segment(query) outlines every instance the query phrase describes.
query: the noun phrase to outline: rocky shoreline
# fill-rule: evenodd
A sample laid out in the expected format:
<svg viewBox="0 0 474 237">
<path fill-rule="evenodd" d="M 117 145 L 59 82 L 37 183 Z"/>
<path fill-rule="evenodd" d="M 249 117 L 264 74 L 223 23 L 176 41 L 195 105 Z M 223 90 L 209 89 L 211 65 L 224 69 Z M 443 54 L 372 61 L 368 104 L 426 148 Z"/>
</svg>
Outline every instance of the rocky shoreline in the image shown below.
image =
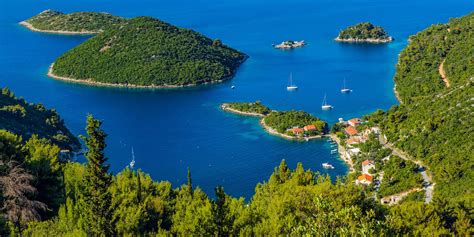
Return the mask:
<svg viewBox="0 0 474 237">
<path fill-rule="evenodd" d="M 210 84 L 220 83 L 227 80 L 231 79 L 234 75 L 234 74 L 228 77 L 215 81 L 208 82 L 204 82 L 199 84 L 175 85 L 164 85 L 160 86 L 152 85 L 149 86 L 143 85 L 126 84 L 116 83 L 118 84 L 112 83 L 97 82 L 90 79 L 77 79 L 55 75 L 53 72 L 54 63 L 52 63 L 48 70 L 47 76 L 57 80 L 60 80 L 73 83 L 93 86 L 104 87 L 118 88 L 141 89 L 175 89 L 182 88 L 191 87 Z"/>
<path fill-rule="evenodd" d="M 233 113 L 241 115 L 249 116 L 260 117 L 266 117 L 264 116 L 266 115 L 257 113 L 249 112 L 245 112 L 234 109 L 229 107 L 230 106 L 226 103 L 225 103 L 220 106 L 222 110 L 224 110 Z"/>
<path fill-rule="evenodd" d="M 44 33 L 58 34 L 73 35 L 91 35 L 100 33 L 101 32 L 87 31 L 69 31 L 51 30 L 43 30 L 36 28 L 31 24 L 25 21 L 22 21 L 18 23 L 32 31 Z"/>
<path fill-rule="evenodd" d="M 389 43 L 393 41 L 394 41 L 394 38 L 392 37 L 387 38 L 389 39 L 377 39 L 373 38 L 363 39 L 355 38 L 343 39 L 339 37 L 335 38 L 335 41 L 341 42 L 356 43 Z"/>
</svg>

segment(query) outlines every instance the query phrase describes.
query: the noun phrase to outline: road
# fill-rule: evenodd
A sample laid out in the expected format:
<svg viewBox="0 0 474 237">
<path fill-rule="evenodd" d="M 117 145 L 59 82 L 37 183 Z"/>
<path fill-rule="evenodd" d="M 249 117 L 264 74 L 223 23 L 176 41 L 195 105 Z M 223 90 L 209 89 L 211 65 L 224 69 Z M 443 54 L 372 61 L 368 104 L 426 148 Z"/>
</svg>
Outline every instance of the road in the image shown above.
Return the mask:
<svg viewBox="0 0 474 237">
<path fill-rule="evenodd" d="M 379 134 L 378 138 L 381 145 L 386 148 L 392 150 L 392 154 L 396 155 L 402 159 L 412 162 L 418 165 L 419 167 L 419 171 L 423 178 L 423 189 L 425 190 L 426 194 L 425 199 L 425 203 L 429 203 L 432 199 L 434 191 L 434 185 L 435 185 L 432 181 L 431 175 L 428 174 L 426 170 L 421 161 L 412 160 L 400 150 L 389 143 L 386 140 L 382 135 L 383 134 Z"/>
</svg>

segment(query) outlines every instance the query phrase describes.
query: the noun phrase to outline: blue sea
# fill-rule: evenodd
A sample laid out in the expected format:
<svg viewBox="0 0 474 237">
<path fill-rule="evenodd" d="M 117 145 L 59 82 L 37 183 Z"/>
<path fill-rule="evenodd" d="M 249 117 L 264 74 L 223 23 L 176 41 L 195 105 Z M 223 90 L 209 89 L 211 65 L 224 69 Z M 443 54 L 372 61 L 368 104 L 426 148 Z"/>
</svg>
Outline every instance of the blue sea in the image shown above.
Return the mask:
<svg viewBox="0 0 474 237">
<path fill-rule="evenodd" d="M 256 184 L 268 179 L 274 168 L 284 158 L 293 169 L 299 161 L 309 169 L 334 176 L 347 174 L 348 169 L 336 154 L 332 156 L 330 144 L 325 140 L 302 142 L 289 141 L 266 134 L 260 127 L 257 119 L 225 113 L 218 108 L 224 102 L 259 100 L 275 110 L 305 110 L 333 124 L 341 117 L 347 119 L 390 107 L 398 103 L 393 93 L 393 77 L 398 54 L 406 46 L 408 37 L 433 24 L 447 22 L 449 18 L 461 16 L 474 10 L 474 2 L 470 0 L 388 0 L 346 0 L 342 1 L 324 0 L 265 1 L 251 0 L 232 1 L 196 0 L 155 1 L 151 0 L 77 0 L 73 1 L 53 0 L 1 0 L 0 5 L 0 87 L 7 87 L 30 102 L 41 103 L 58 111 L 74 134 L 84 134 L 85 116 L 90 113 L 104 121 L 104 128 L 108 134 L 106 152 L 113 173 L 120 172 L 130 162 L 132 146 L 136 157 L 136 167 L 148 173 L 156 180 L 169 180 L 176 187 L 186 182 L 187 167 L 191 169 L 193 182 L 212 196 L 214 187 L 221 184 L 229 194 L 248 198 L 252 196 Z M 47 8 L 64 12 L 89 11 L 108 12 L 122 17 L 152 16 L 181 27 L 193 29 L 211 38 L 220 38 L 225 44 L 249 54 L 250 58 L 241 66 L 233 79 L 224 83 L 183 89 L 152 90 L 99 88 L 52 80 L 46 76 L 48 66 L 60 55 L 89 38 L 89 36 L 66 36 L 31 32 L 17 24 Z M 337 43 L 333 41 L 339 31 L 349 25 L 366 21 L 382 26 L 397 40 L 393 43 L 376 45 Z M 284 51 L 273 49 L 271 45 L 288 39 L 305 40 L 308 46 L 294 50 Z M 320 111 L 324 93 L 335 108 L 330 111 Z M 286 87 L 291 72 L 298 91 L 288 92 Z M 349 94 L 340 94 L 344 79 L 353 92 Z M 324 162 L 330 162 L 336 167 L 332 170 L 323 170 L 320 164 Z M 231 85 L 237 86 L 233 91 Z"/>
</svg>

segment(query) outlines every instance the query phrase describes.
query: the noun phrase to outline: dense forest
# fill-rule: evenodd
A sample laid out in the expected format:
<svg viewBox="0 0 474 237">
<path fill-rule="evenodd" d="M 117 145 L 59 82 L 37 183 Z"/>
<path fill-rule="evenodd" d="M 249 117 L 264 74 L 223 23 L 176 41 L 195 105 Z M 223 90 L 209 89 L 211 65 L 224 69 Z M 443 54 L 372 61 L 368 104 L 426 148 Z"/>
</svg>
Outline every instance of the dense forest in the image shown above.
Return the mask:
<svg viewBox="0 0 474 237">
<path fill-rule="evenodd" d="M 226 46 L 218 39 L 212 40 L 194 31 L 177 27 L 150 17 L 139 17 L 128 20 L 123 26 L 110 29 L 93 37 L 59 57 L 54 63 L 53 73 L 58 76 L 87 80 L 101 83 L 144 86 L 177 86 L 199 84 L 227 79 L 235 73 L 238 66 L 248 57 L 244 54 Z"/>
<path fill-rule="evenodd" d="M 266 125 L 274 129 L 280 133 L 287 133 L 287 129 L 290 129 L 294 127 L 298 127 L 301 128 L 307 125 L 315 125 L 317 134 L 321 134 L 327 131 L 327 123 L 312 115 L 306 112 L 302 111 L 297 111 L 294 110 L 281 112 L 274 111 L 264 118 Z"/>
<path fill-rule="evenodd" d="M 78 139 L 68 130 L 64 124 L 64 122 L 56 111 L 45 108 L 45 106 L 41 104 L 34 104 L 28 103 L 22 98 L 18 98 L 7 88 L 3 88 L 0 95 L 0 129 L 5 129 L 21 136 L 26 139 L 28 139 L 34 134 L 38 135 L 41 138 L 49 139 L 62 148 L 71 149 L 76 149 L 80 147 Z"/>
<path fill-rule="evenodd" d="M 382 27 L 378 26 L 374 26 L 373 24 L 366 22 L 360 23 L 349 27 L 341 31 L 336 39 L 336 40 L 345 41 L 345 40 L 350 41 L 360 41 L 369 40 L 376 41 L 376 40 L 389 42 L 394 39 L 388 35 Z"/>
<path fill-rule="evenodd" d="M 106 13 L 84 12 L 79 12 L 67 14 L 51 10 L 46 10 L 26 20 L 26 22 L 30 24 L 35 28 L 39 30 L 52 31 L 81 32 L 92 32 L 99 33 L 111 27 L 121 25 L 125 23 L 126 19 Z"/>
<path fill-rule="evenodd" d="M 403 104 L 394 106 L 385 112 L 378 111 L 368 116 L 370 122 L 379 124 L 388 140 L 415 160 L 423 162 L 430 170 L 436 183 L 435 196 L 439 197 L 454 203 L 463 203 L 472 209 L 474 198 L 474 188 L 472 184 L 474 179 L 474 143 L 472 139 L 474 135 L 474 99 L 474 12 L 463 17 L 450 20 L 448 24 L 434 25 L 410 38 L 410 43 L 400 55 L 395 78 L 397 91 Z M 444 83 L 439 73 L 439 67 L 445 59 L 444 66 L 447 77 L 450 83 L 449 87 Z"/>
<path fill-rule="evenodd" d="M 253 199 L 234 198 L 226 194 L 222 187 L 216 187 L 214 199 L 209 198 L 200 188 L 193 185 L 189 169 L 187 183 L 177 188 L 165 181 L 157 182 L 152 180 L 148 174 L 127 168 L 115 176 L 108 172 L 107 158 L 104 154 L 106 133 L 101 129 L 101 122 L 90 115 L 87 119 L 86 135 L 82 137 L 87 147 L 86 157 L 88 162 L 84 164 L 56 159 L 60 148 L 46 140 L 34 136 L 26 142 L 22 142 L 20 137 L 4 130 L 0 131 L 0 177 L 2 214 L 0 218 L 0 230 L 2 235 L 47 236 L 101 236 L 128 235 L 235 236 L 288 235 L 292 236 L 311 235 L 355 235 L 372 236 L 404 234 L 419 235 L 438 235 L 452 233 L 465 236 L 473 232 L 469 209 L 461 205 L 452 206 L 438 198 L 428 205 L 410 200 L 393 207 L 382 206 L 368 195 L 364 188 L 339 177 L 334 183 L 329 177 L 304 169 L 300 163 L 292 171 L 283 160 L 267 181 L 256 185 Z"/>
</svg>

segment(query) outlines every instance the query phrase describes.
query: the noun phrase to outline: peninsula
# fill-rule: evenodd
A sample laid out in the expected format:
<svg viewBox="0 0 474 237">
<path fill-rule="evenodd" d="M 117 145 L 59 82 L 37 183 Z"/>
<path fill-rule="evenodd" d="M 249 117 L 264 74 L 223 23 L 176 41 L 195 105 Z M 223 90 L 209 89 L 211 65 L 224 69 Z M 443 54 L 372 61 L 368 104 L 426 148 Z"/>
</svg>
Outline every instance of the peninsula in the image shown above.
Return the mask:
<svg viewBox="0 0 474 237">
<path fill-rule="evenodd" d="M 138 17 L 129 20 L 120 27 L 111 28 L 93 37 L 62 55 L 51 65 L 48 75 L 56 79 L 99 86 L 151 88 L 171 88 L 218 82 L 231 78 L 236 71 L 239 65 L 247 59 L 247 55 L 225 45 L 218 39 L 212 40 L 192 30 L 180 28 L 150 17 Z"/>
<path fill-rule="evenodd" d="M 243 115 L 261 117 L 260 124 L 267 132 L 273 135 L 292 140 L 308 140 L 322 137 L 327 131 L 327 123 L 308 113 L 303 111 L 295 111 L 295 110 L 280 112 L 271 110 L 258 101 L 254 103 L 248 103 L 244 102 L 240 103 L 225 103 L 221 105 L 221 108 L 226 111 Z"/>
<path fill-rule="evenodd" d="M 58 34 L 97 34 L 111 27 L 121 25 L 125 23 L 126 19 L 106 13 L 84 12 L 80 12 L 65 14 L 61 12 L 50 10 L 45 10 L 37 15 L 19 23 L 22 25 L 33 31 Z"/>
<path fill-rule="evenodd" d="M 364 23 L 360 23 L 349 27 L 341 31 L 335 40 L 341 42 L 352 42 L 356 43 L 360 42 L 371 43 L 386 43 L 391 42 L 395 39 L 388 35 L 383 28 L 379 26 L 375 26 L 370 23 L 366 22 Z"/>
</svg>

